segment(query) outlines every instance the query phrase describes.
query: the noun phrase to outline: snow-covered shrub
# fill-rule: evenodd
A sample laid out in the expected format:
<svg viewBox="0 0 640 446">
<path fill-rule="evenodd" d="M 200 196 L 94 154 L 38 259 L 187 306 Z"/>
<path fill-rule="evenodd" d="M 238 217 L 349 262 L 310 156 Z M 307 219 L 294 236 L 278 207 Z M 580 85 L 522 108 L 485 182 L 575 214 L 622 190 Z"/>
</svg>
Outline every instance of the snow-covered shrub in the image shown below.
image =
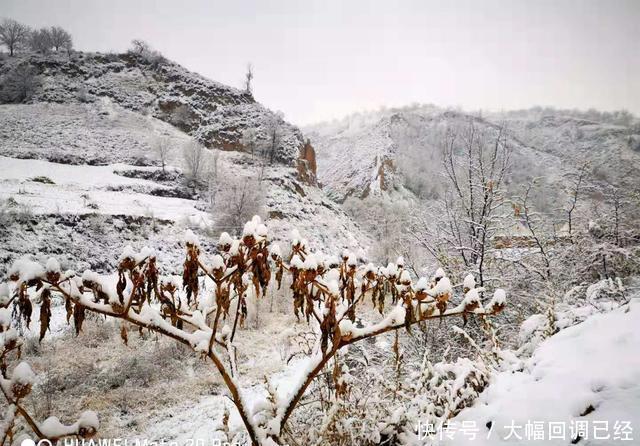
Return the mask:
<svg viewBox="0 0 640 446">
<path fill-rule="evenodd" d="M 370 340 L 387 333 L 395 333 L 394 355 L 395 386 L 392 392 L 399 398 L 404 385 L 401 372 L 402 356 L 397 340 L 399 330 L 411 330 L 432 320 L 456 317 L 465 320 L 479 318 L 483 323 L 505 307 L 505 292 L 498 289 L 484 303 L 481 294 L 490 295 L 485 289 L 473 288 L 455 299 L 452 283 L 443 270 L 438 270 L 431 280 L 423 278 L 414 285 L 402 258 L 384 268 L 359 264 L 355 255 L 345 250 L 339 258 L 312 251 L 296 231 L 292 234 L 291 255 L 284 259 L 281 250 L 270 247 L 267 227 L 257 215 L 244 225 L 241 237 L 236 239 L 225 233 L 220 236 L 217 254 L 208 261 L 197 236 L 189 230 L 185 235 L 186 254 L 181 282 L 160 275 L 155 251 L 145 247 L 139 251 L 127 246 L 118 259 L 118 268 L 114 275 L 104 276 L 88 270 L 81 274 L 62 270 L 56 259 L 50 259 L 44 266 L 24 258 L 15 264 L 7 272 L 12 287 L 3 287 L 12 296 L 2 306 L 12 304 L 20 319 L 29 327 L 35 304 L 39 306 L 41 340 L 49 331 L 52 295 L 60 296 L 64 300 L 68 320 L 72 320 L 78 335 L 92 313 L 121 320 L 120 337 L 127 344 L 131 325 L 171 338 L 210 360 L 221 376 L 246 430 L 228 434 L 234 439 L 247 440 L 254 444 L 285 443 L 290 431 L 287 424 L 310 388 L 330 370 L 336 413 L 349 395 L 350 382 L 349 363 L 342 361 L 344 352 L 361 341 Z M 248 297 L 265 298 L 272 275 L 280 289 L 285 273 L 293 295 L 292 314 L 309 323 L 313 336 L 312 348 L 299 360 L 292 362 L 294 382 L 277 388 L 267 379 L 268 396 L 249 405 L 240 386 L 236 337 L 241 336 L 250 310 Z M 435 394 L 455 393 L 445 400 L 453 404 L 439 410 L 440 402 L 433 407 L 436 415 L 451 413 L 468 403 L 484 382 L 483 374 L 466 364 L 462 373 L 446 367 L 429 375 Z M 43 423 L 52 428 L 39 433 L 31 426 L 37 435 L 56 439 L 78 430 L 77 435 L 94 434 L 92 419 L 83 416 L 76 424 L 64 427 L 56 420 Z M 132 379 L 149 380 L 149 365 L 134 358 L 126 366 Z M 396 413 L 398 421 L 380 434 L 391 436 L 408 416 Z M 441 385 L 446 376 L 453 384 Z M 331 420 L 324 425 L 333 430 Z M 367 309 L 370 298 L 374 304 Z"/>
<path fill-rule="evenodd" d="M 628 302 L 628 296 L 620 278 L 615 279 L 606 279 L 587 285 L 576 286 L 566 292 L 560 301 L 549 307 L 542 313 L 534 314 L 527 318 L 522 324 L 518 335 L 519 341 L 518 354 L 526 356 L 530 356 L 542 341 L 559 331 L 582 322 L 592 315 L 597 313 L 608 312 Z"/>
<path fill-rule="evenodd" d="M 79 102 L 83 103 L 87 103 L 91 102 L 91 100 L 88 89 L 86 87 L 82 86 L 77 89 L 76 97 Z"/>
<path fill-rule="evenodd" d="M 294 418 L 293 425 L 297 439 L 306 444 L 327 445 L 374 445 L 385 444 L 404 445 L 421 444 L 427 439 L 435 440 L 438 433 L 446 424 L 449 419 L 471 404 L 489 382 L 490 369 L 479 359 L 474 361 L 467 358 L 460 358 L 453 362 L 430 363 L 425 353 L 421 362 L 416 364 L 398 364 L 398 358 L 375 367 L 368 363 L 372 350 L 361 356 L 352 357 L 353 367 L 333 367 L 327 375 L 327 383 L 323 380 L 316 382 L 311 392 L 314 403 L 302 407 Z M 402 373 L 396 373 L 400 365 Z M 350 351 L 347 356 L 355 356 Z"/>
<path fill-rule="evenodd" d="M 97 415 L 91 411 L 85 411 L 76 422 L 70 425 L 65 425 L 60 422 L 57 417 L 50 417 L 41 422 L 37 422 L 24 407 L 24 399 L 31 393 L 36 381 L 36 375 L 28 363 L 23 361 L 14 366 L 12 370 L 8 369 L 9 356 L 14 353 L 19 357 L 22 340 L 18 335 L 16 329 L 11 327 L 10 322 L 9 311 L 5 306 L 1 306 L 0 311 L 0 392 L 6 402 L 6 408 L 3 419 L 0 423 L 0 438 L 2 438 L 2 444 L 8 444 L 14 439 L 14 431 L 19 417 L 23 420 L 38 438 L 45 438 L 53 441 L 68 437 L 82 438 L 86 439 L 92 437 L 96 434 L 99 424 Z M 28 313 L 28 307 L 23 304 L 21 310 L 23 315 Z M 47 272 L 48 277 L 54 278 L 53 272 Z"/>
<path fill-rule="evenodd" d="M 41 81 L 35 68 L 27 63 L 22 63 L 11 70 L 0 79 L 0 102 L 5 103 L 19 103 L 28 102 L 33 96 L 41 85 Z"/>
</svg>

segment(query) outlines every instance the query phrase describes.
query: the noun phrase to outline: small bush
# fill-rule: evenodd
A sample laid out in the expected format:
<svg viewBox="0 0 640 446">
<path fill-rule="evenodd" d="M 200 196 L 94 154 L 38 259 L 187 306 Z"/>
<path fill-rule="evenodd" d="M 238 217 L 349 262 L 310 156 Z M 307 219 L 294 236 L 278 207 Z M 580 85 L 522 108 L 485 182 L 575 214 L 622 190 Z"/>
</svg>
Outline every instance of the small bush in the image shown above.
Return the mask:
<svg viewBox="0 0 640 446">
<path fill-rule="evenodd" d="M 55 182 L 48 177 L 46 176 L 37 176 L 32 178 L 31 177 L 30 181 L 35 182 L 46 184 L 55 184 Z"/>
<path fill-rule="evenodd" d="M 26 64 L 19 65 L 3 77 L 0 87 L 0 100 L 4 103 L 21 103 L 28 102 L 33 96 L 41 85 L 41 81 L 35 69 L 31 66 Z"/>
</svg>

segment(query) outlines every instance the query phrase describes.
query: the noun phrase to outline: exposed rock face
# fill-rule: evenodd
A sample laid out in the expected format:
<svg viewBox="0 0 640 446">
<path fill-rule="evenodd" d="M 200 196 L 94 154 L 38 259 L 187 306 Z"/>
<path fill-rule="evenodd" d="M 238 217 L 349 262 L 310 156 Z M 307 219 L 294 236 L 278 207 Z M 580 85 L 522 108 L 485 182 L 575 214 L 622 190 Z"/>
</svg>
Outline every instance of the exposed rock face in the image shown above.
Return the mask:
<svg viewBox="0 0 640 446">
<path fill-rule="evenodd" d="M 317 184 L 317 167 L 315 150 L 308 139 L 300 151 L 300 155 L 297 161 L 298 178 L 305 183 L 309 185 L 316 186 Z"/>
<path fill-rule="evenodd" d="M 392 183 L 392 178 L 395 171 L 395 164 L 393 159 L 389 158 L 383 158 L 379 164 L 377 177 L 379 181 L 379 187 L 381 191 L 388 191 Z"/>
</svg>

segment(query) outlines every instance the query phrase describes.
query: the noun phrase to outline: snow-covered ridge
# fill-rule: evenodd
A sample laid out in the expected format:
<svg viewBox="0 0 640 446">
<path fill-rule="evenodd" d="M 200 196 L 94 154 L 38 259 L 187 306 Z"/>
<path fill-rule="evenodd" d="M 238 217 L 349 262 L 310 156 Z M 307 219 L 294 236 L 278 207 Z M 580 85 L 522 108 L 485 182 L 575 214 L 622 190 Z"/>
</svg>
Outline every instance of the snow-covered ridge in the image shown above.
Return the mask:
<svg viewBox="0 0 640 446">
<path fill-rule="evenodd" d="M 279 160 L 291 164 L 297 159 L 304 140 L 301 132 L 244 92 L 207 79 L 172 62 L 164 60 L 160 63 L 152 63 L 143 57 L 132 54 L 106 54 L 77 52 L 70 57 L 57 54 L 41 55 L 33 54 L 0 60 L 0 75 L 7 73 L 19 64 L 28 64 L 36 69 L 42 82 L 30 102 L 69 103 L 93 102 L 106 98 L 127 109 L 152 116 L 175 125 L 208 146 L 228 150 L 239 150 L 243 148 L 241 140 L 243 130 L 250 128 L 256 130 L 258 138 L 267 139 L 268 128 L 274 120 L 278 122 L 281 139 L 276 155 Z"/>
<path fill-rule="evenodd" d="M 391 180 L 387 182 L 387 191 L 403 187 L 412 188 L 407 179 L 411 176 L 433 177 L 433 185 L 440 180 L 439 142 L 446 127 L 466 126 L 471 120 L 480 129 L 492 130 L 504 124 L 508 135 L 508 143 L 512 150 L 512 171 L 517 173 L 509 182 L 525 182 L 534 177 L 542 176 L 552 183 L 558 181 L 564 173 L 572 171 L 585 160 L 593 161 L 606 181 L 637 185 L 640 174 L 640 156 L 635 141 L 640 141 L 640 127 L 636 118 L 627 125 L 615 124 L 596 113 L 591 120 L 584 119 L 578 112 L 533 109 L 529 111 L 484 114 L 480 115 L 426 105 L 382 110 L 377 112 L 357 113 L 341 120 L 316 124 L 303 128 L 317 151 L 318 178 L 333 198 L 342 202 L 347 196 L 362 197 L 369 194 L 373 180 L 379 178 L 381 160 L 387 160 L 394 168 L 384 170 Z"/>
</svg>

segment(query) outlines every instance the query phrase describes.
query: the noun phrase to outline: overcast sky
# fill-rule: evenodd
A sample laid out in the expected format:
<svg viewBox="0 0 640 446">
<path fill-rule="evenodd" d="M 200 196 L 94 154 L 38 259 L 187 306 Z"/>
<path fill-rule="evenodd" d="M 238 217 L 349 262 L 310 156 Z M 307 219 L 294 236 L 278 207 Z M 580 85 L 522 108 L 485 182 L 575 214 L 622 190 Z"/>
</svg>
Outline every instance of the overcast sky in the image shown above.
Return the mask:
<svg viewBox="0 0 640 446">
<path fill-rule="evenodd" d="M 170 59 L 215 80 L 240 88 L 247 62 L 254 63 L 256 99 L 271 108 L 283 111 L 288 121 L 303 124 L 340 117 L 351 112 L 419 102 L 470 109 L 511 109 L 542 105 L 571 108 L 626 109 L 640 115 L 640 0 L 521 0 L 415 1 L 209 0 L 109 0 L 0 0 L 0 16 L 15 18 L 32 26 L 60 25 L 72 32 L 77 49 L 97 51 L 125 51 L 134 37 L 146 40 Z"/>
</svg>

